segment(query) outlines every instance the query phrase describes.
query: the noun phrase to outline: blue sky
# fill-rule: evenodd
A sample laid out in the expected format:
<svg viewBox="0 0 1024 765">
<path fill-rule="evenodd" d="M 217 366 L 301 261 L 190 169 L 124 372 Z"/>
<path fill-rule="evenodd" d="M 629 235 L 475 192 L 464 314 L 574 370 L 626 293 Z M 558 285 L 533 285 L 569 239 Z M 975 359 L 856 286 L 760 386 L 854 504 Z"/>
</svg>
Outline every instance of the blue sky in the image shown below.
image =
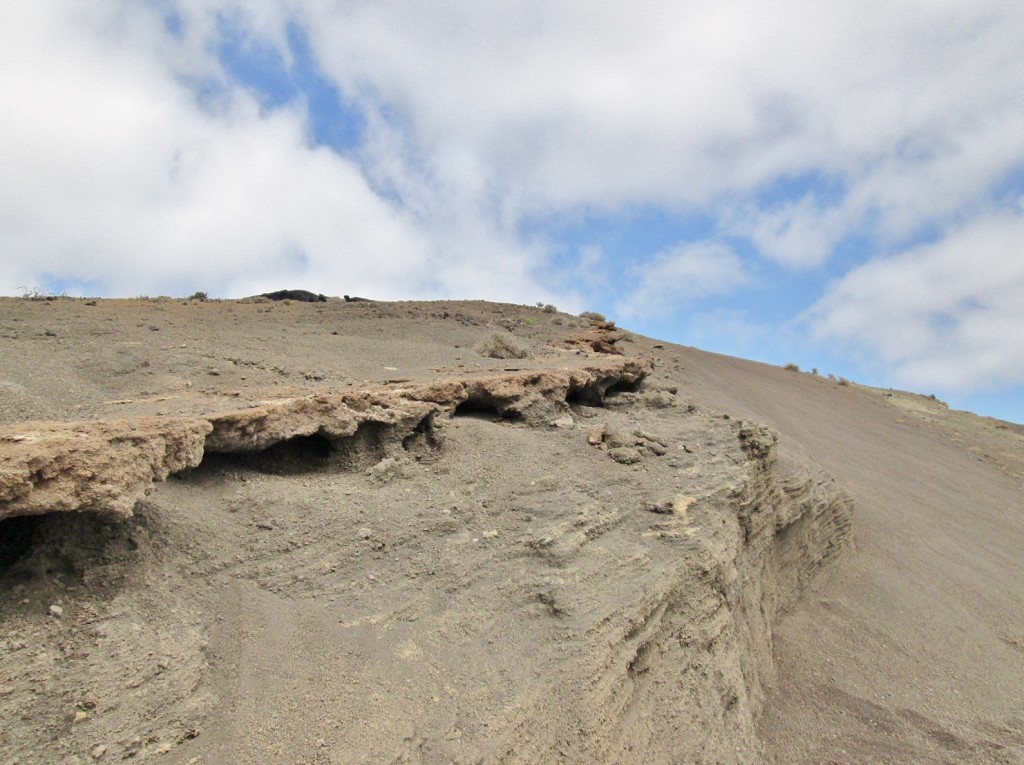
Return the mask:
<svg viewBox="0 0 1024 765">
<path fill-rule="evenodd" d="M 575 2 L 270 2 L 254 5 L 228 0 L 73 3 L 42 0 L 0 8 L 0 249 L 0 294 L 36 289 L 102 296 L 208 293 L 232 298 L 285 286 L 394 299 L 481 298 L 603 312 L 633 330 L 709 350 L 935 394 L 952 405 L 1024 422 L 1024 57 L 1019 56 L 1024 7 L 1016 0 L 980 0 L 974 3 L 896 2 L 821 3 Z"/>
</svg>

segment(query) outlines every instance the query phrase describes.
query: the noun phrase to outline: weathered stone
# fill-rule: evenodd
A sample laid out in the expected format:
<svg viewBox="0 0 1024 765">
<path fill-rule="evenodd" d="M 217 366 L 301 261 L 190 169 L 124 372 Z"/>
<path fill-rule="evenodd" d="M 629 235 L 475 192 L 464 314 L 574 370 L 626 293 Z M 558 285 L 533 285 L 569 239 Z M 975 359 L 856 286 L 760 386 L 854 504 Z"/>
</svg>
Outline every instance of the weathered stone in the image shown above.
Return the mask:
<svg viewBox="0 0 1024 765">
<path fill-rule="evenodd" d="M 610 449 L 627 448 L 635 447 L 639 443 L 637 437 L 631 433 L 625 431 L 614 429 L 606 429 L 604 435 L 603 439 Z"/>
<path fill-rule="evenodd" d="M 282 399 L 247 409 L 205 417 L 179 418 L 154 417 L 108 421 L 58 422 L 32 422 L 0 427 L 0 518 L 59 511 L 93 511 L 116 519 L 128 517 L 152 483 L 165 480 L 170 474 L 198 466 L 205 452 L 254 453 L 297 437 L 319 435 L 352 457 L 365 450 L 373 465 L 382 459 L 381 453 L 397 447 L 410 451 L 420 440 L 433 443 L 432 418 L 442 411 L 453 411 L 468 401 L 497 415 L 535 424 L 566 417 L 566 403 L 600 404 L 612 386 L 636 387 L 651 370 L 649 361 L 621 359 L 578 369 L 545 369 L 459 379 L 444 379 L 402 388 L 373 388 Z M 365 467 L 358 458 L 350 460 L 352 466 Z"/>
<path fill-rule="evenodd" d="M 0 518 L 58 511 L 89 510 L 117 518 L 130 516 L 135 503 L 154 481 L 162 481 L 171 473 L 197 466 L 203 457 L 205 436 L 211 429 L 210 423 L 202 419 L 179 419 L 146 418 L 103 422 L 34 422 L 0 428 Z"/>
<path fill-rule="evenodd" d="M 609 448 L 608 455 L 615 461 L 621 464 L 634 464 L 642 461 L 642 455 L 637 449 L 628 447 Z"/>
</svg>

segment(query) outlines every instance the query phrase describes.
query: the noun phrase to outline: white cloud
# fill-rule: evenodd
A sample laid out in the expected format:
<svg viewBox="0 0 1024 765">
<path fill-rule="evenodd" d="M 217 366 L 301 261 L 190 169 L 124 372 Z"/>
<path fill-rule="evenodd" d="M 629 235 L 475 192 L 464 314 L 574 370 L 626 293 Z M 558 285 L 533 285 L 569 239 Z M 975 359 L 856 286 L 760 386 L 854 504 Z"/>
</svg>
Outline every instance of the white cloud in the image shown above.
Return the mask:
<svg viewBox="0 0 1024 765">
<path fill-rule="evenodd" d="M 370 127 L 360 169 L 377 187 L 400 191 L 403 206 L 373 215 L 367 227 L 415 238 L 423 250 L 454 255 L 460 270 L 518 261 L 486 288 L 527 290 L 544 254 L 522 244 L 517 233 L 522 216 L 579 206 L 600 211 L 641 203 L 720 212 L 723 199 L 734 207 L 724 218 L 752 237 L 764 255 L 791 265 L 820 265 L 836 241 L 869 220 L 893 240 L 972 204 L 1024 151 L 1019 94 L 1024 71 L 1016 30 L 1024 20 L 1024 8 L 1007 0 L 972 3 L 871 2 L 827 7 L 802 0 L 740 4 L 524 2 L 421 4 L 398 2 L 275 2 L 254 6 L 234 0 L 176 3 L 186 34 L 177 40 L 165 31 L 154 8 L 99 1 L 69 12 L 64 3 L 7 4 L 4 9 L 4 112 L 23 117 L 5 130 L 4 169 L 24 194 L 22 207 L 38 208 L 43 194 L 66 198 L 62 218 L 77 240 L 95 221 L 97 200 L 137 221 L 138 197 L 166 192 L 165 166 L 180 144 L 232 144 L 241 131 L 301 167 L 303 113 L 275 116 L 294 125 L 296 133 L 259 127 L 264 120 L 237 90 L 217 116 L 198 111 L 176 75 L 221 77 L 213 52 L 218 19 L 232 19 L 289 55 L 284 26 L 293 19 L 303 24 L 326 71 L 369 110 Z M 846 185 L 846 198 L 833 208 L 795 199 L 754 205 L 742 196 L 765 183 L 807 172 L 826 173 Z M 337 173 L 344 161 L 326 156 L 316 160 Z M 327 256 L 299 235 L 314 261 Z M 453 276 L 452 287 L 487 279 L 482 273 L 470 280 Z M 385 106 L 392 120 L 379 120 L 372 108 Z M 361 199 L 371 191 L 352 189 L 342 196 Z M 190 200 L 165 197 L 167 210 Z M 272 216 L 267 204 L 257 204 L 261 217 Z M 280 175 L 281 189 L 296 187 Z M 109 235 L 96 248 L 110 248 Z"/>
<path fill-rule="evenodd" d="M 216 115 L 202 110 L 154 49 L 167 43 L 152 16 L 140 13 L 99 18 L 52 4 L 47 17 L 33 4 L 33 13 L 11 18 L 27 5 L 5 5 L 2 74 L 0 161 L 5 181 L 0 191 L 0 230 L 5 251 L 17 254 L 0 268 L 0 282 L 7 291 L 48 274 L 67 280 L 102 284 L 113 294 L 137 294 L 157 289 L 209 289 L 221 295 L 280 285 L 282 279 L 396 295 L 420 282 L 429 265 L 427 246 L 409 222 L 373 194 L 355 165 L 325 150 L 306 146 L 303 115 L 289 110 L 264 116 L 243 92 L 234 92 Z"/>
<path fill-rule="evenodd" d="M 247 294 L 288 284 L 336 294 L 348 292 L 392 299 L 453 294 L 547 299 L 548 291 L 535 287 L 531 252 L 468 215 L 455 220 L 386 201 L 373 191 L 357 163 L 307 143 L 306 115 L 297 107 L 265 113 L 243 88 L 224 89 L 213 110 L 201 106 L 182 77 L 224 78 L 208 49 L 189 36 L 177 42 L 167 35 L 158 16 L 147 11 L 69 10 L 60 3 L 8 4 L 0 14 L 0 110 L 6 117 L 0 125 L 0 247 L 10 255 L 0 263 L 0 292 L 16 292 L 20 286 L 41 287 L 49 277 L 118 295 L 166 292 L 180 295 L 200 288 L 222 296 Z M 436 190 L 428 185 L 414 190 L 436 210 L 442 206 Z M 214 28 L 209 15 L 192 20 L 194 35 Z"/>
<path fill-rule="evenodd" d="M 636 286 L 624 296 L 617 306 L 617 311 L 625 317 L 666 315 L 680 312 L 694 302 L 708 296 L 730 292 L 748 281 L 742 262 L 726 245 L 714 242 L 701 242 L 676 246 L 658 254 L 647 263 L 635 268 Z"/>
<path fill-rule="evenodd" d="M 835 207 L 823 208 L 810 194 L 799 200 L 783 202 L 763 210 L 752 204 L 739 214 L 737 219 L 726 226 L 731 233 L 748 236 L 761 254 L 782 264 L 799 267 L 820 265 L 828 259 L 836 242 L 849 231 L 850 223 L 841 210 Z"/>
<path fill-rule="evenodd" d="M 1024 79 L 1017 30 L 1024 21 L 1021 4 L 999 0 L 975 3 L 871 2 L 838 6 L 792 0 L 775 3 L 661 3 L 500 2 L 483 5 L 467 1 L 434 6 L 387 2 L 318 5 L 309 14 L 314 40 L 330 71 L 353 86 L 369 81 L 377 94 L 408 116 L 419 146 L 436 157 L 451 151 L 474 157 L 489 187 L 519 195 L 524 211 L 577 204 L 613 207 L 639 198 L 677 205 L 701 204 L 788 175 L 814 169 L 839 174 L 855 186 L 873 180 L 874 168 L 934 166 L 948 150 L 998 156 L 995 174 L 1008 157 L 1017 157 L 1020 143 L 985 127 L 985 121 L 1008 125 L 1021 115 L 1018 86 Z M 880 198 L 885 214 L 899 215 L 913 197 Z M 974 189 L 974 180 L 958 173 L 945 186 Z M 982 163 L 976 171 L 990 181 L 993 172 Z M 925 185 L 932 181 L 925 171 L 914 176 Z"/>
<path fill-rule="evenodd" d="M 995 388 L 1024 380 L 1024 215 L 1013 213 L 981 217 L 935 242 L 857 268 L 839 280 L 807 314 L 813 336 L 820 341 L 842 343 L 887 367 L 894 369 L 902 382 L 919 388 L 954 390 Z"/>
</svg>

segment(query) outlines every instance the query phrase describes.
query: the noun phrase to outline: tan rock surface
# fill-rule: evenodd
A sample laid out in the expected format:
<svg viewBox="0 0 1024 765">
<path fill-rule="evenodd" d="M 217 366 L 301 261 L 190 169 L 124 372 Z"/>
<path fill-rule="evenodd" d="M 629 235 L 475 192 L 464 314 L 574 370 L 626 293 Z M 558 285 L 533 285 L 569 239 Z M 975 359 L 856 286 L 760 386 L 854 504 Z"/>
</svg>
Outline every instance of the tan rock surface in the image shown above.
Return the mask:
<svg viewBox="0 0 1024 765">
<path fill-rule="evenodd" d="M 31 422 L 0 428 L 0 518 L 60 511 L 93 511 L 116 518 L 130 516 L 135 502 L 142 498 L 152 483 L 165 480 L 168 475 L 200 465 L 204 450 L 204 442 L 212 426 L 204 420 L 140 418 L 133 420 L 67 423 L 55 422 Z"/>
</svg>

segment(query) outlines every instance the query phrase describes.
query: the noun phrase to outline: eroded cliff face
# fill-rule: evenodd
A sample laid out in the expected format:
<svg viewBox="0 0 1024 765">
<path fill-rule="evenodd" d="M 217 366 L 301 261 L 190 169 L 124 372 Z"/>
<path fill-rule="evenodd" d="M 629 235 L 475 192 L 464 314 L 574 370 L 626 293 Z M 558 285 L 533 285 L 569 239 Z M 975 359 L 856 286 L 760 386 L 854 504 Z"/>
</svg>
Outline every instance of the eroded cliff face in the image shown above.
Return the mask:
<svg viewBox="0 0 1024 765">
<path fill-rule="evenodd" d="M 6 427 L 0 437 L 4 459 L 0 514 L 39 516 L 17 547 L 8 549 L 6 582 L 37 610 L 4 612 L 7 651 L 0 652 L 2 738 L 26 763 L 88 757 L 101 745 L 105 756 L 248 763 L 281 761 L 540 762 L 759 762 L 755 722 L 772 676 L 772 627 L 779 614 L 850 541 L 851 501 L 813 465 L 783 462 L 772 431 L 700 408 L 662 384 L 645 384 L 651 364 L 620 357 L 576 369 L 523 371 L 287 399 L 204 417 Z M 123 520 L 114 526 L 68 511 L 92 511 Z M 52 722 L 43 733 L 19 717 Z M 58 601 L 61 616 L 45 615 L 44 605 Z"/>
<path fill-rule="evenodd" d="M 574 369 L 551 370 L 442 380 L 400 389 L 368 389 L 281 399 L 260 406 L 198 418 L 154 417 L 112 421 L 30 422 L 0 427 L 0 518 L 64 511 L 90 511 L 116 518 L 129 517 L 136 502 L 147 493 L 152 483 L 164 481 L 168 475 L 199 466 L 206 452 L 241 454 L 262 452 L 295 439 L 322 438 L 325 451 L 349 467 L 366 467 L 402 446 L 408 452 L 421 435 L 429 440 L 433 417 L 441 411 L 453 412 L 461 408 L 536 424 L 569 411 L 569 402 L 602 403 L 609 390 L 637 388 L 651 369 L 649 362 L 624 360 Z"/>
<path fill-rule="evenodd" d="M 775 435 L 764 428 L 691 414 L 689 427 L 700 426 L 702 433 L 661 431 L 707 456 L 691 465 L 685 491 L 644 505 L 641 524 L 629 512 L 585 512 L 550 537 L 544 555 L 559 574 L 544 600 L 560 619 L 570 624 L 564 660 L 552 664 L 546 686 L 513 727 L 498 760 L 513 762 L 553 761 L 563 757 L 574 762 L 760 762 L 762 757 L 754 726 L 772 678 L 772 626 L 784 609 L 798 598 L 807 583 L 850 543 L 852 500 L 825 475 L 811 466 L 780 463 Z"/>
</svg>

